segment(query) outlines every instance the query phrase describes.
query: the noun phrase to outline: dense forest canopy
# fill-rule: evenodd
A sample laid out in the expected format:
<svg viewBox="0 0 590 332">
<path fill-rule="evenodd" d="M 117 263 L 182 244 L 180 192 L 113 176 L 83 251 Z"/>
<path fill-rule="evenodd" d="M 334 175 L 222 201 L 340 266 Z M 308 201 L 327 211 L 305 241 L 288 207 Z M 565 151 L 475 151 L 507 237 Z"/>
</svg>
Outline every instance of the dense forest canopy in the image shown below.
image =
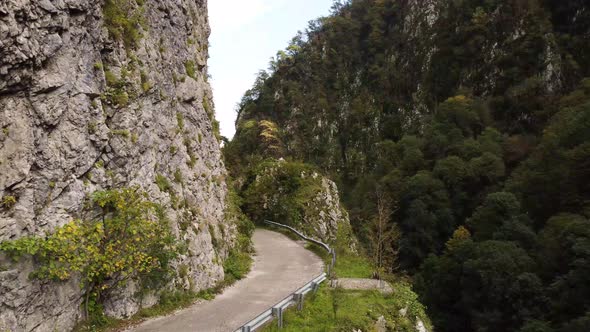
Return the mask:
<svg viewBox="0 0 590 332">
<path fill-rule="evenodd" d="M 278 53 L 268 72 L 262 72 L 252 89 L 246 93 L 239 108 L 236 138 L 225 147 L 226 162 L 246 191 L 259 163 L 269 158 L 284 158 L 312 164 L 337 182 L 359 242 L 370 248 L 369 224 L 378 212 L 377 196 L 385 193 L 393 209 L 389 223 L 399 226 L 402 238 L 391 246 L 399 246 L 399 269 L 412 275 L 414 285 L 439 331 L 590 331 L 590 116 L 590 60 L 590 6 L 586 1 L 528 0 L 355 0 L 335 3 L 332 15 L 310 23 L 306 31 L 297 35 L 286 50 Z"/>
</svg>

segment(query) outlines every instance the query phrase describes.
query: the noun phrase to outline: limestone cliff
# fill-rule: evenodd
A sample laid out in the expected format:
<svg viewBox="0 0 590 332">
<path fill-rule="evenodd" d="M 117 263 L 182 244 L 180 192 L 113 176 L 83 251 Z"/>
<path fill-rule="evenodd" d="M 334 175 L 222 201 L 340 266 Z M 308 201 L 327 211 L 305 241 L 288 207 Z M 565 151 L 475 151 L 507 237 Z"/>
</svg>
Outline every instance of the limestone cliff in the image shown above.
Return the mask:
<svg viewBox="0 0 590 332">
<path fill-rule="evenodd" d="M 105 0 L 9 0 L 0 2 L 0 197 L 15 202 L 0 206 L 0 241 L 16 239 L 25 236 L 46 234 L 82 215 L 84 197 L 100 189 L 139 186 L 148 193 L 150 199 L 165 206 L 177 240 L 186 242 L 188 250 L 175 264 L 188 270 L 185 278 L 174 281 L 177 286 L 198 290 L 211 287 L 224 277 L 222 262 L 234 237 L 235 226 L 224 224 L 224 210 L 226 203 L 225 169 L 221 157 L 212 107 L 212 94 L 207 79 L 208 38 L 209 32 L 206 0 Z M 80 319 L 81 292 L 75 279 L 65 283 L 43 282 L 27 278 L 34 267 L 32 262 L 13 263 L 0 256 L 0 331 L 67 331 Z M 127 317 L 137 312 L 141 305 L 154 304 L 134 297 L 132 287 L 105 302 L 108 315 Z"/>
</svg>

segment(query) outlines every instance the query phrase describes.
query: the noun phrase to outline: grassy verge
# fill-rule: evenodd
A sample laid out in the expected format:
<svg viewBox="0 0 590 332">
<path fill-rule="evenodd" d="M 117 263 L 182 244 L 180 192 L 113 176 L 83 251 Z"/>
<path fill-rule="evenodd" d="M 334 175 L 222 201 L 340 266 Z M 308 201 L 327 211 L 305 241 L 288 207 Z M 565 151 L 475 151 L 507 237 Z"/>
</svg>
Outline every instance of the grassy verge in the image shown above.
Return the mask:
<svg viewBox="0 0 590 332">
<path fill-rule="evenodd" d="M 310 295 L 304 304 L 304 309 L 300 312 L 293 310 L 288 310 L 284 317 L 284 327 L 281 331 L 307 331 L 311 332 L 330 331 L 353 331 L 359 329 L 363 331 L 373 331 L 376 322 L 381 315 L 386 319 L 388 331 L 415 331 L 416 322 L 414 317 L 419 317 L 426 325 L 430 327 L 422 306 L 408 284 L 401 282 L 393 285 L 395 290 L 395 295 L 384 295 L 376 291 L 350 291 L 339 289 L 330 289 L 325 283 L 316 294 Z M 270 332 L 279 331 L 275 320 L 261 331 Z M 408 311 L 404 317 L 399 311 L 403 309 Z"/>
<path fill-rule="evenodd" d="M 357 255 L 349 253 L 340 253 L 337 257 L 335 267 L 335 272 L 337 277 L 346 278 L 371 278 L 372 273 L 373 269 L 371 265 L 368 260 L 360 255 Z"/>
</svg>

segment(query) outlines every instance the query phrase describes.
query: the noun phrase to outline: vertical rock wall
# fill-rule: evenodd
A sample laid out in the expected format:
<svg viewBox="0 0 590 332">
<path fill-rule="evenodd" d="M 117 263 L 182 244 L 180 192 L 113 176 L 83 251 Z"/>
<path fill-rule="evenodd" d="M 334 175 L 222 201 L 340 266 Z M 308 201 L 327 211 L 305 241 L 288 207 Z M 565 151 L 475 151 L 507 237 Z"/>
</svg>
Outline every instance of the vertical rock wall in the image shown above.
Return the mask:
<svg viewBox="0 0 590 332">
<path fill-rule="evenodd" d="M 176 264 L 188 270 L 187 276 L 175 281 L 175 286 L 198 290 L 210 287 L 223 278 L 222 262 L 232 241 L 235 227 L 223 225 L 226 194 L 225 171 L 214 129 L 212 94 L 207 79 L 208 36 L 209 34 L 206 0 L 102 0 L 9 0 L 0 2 L 0 200 L 9 197 L 16 199 L 15 205 L 0 205 L 0 241 L 50 233 L 58 227 L 84 215 L 83 204 L 85 197 L 97 190 L 138 185 L 149 194 L 150 200 L 166 205 L 175 235 L 189 247 Z M 0 255 L 0 331 L 67 331 L 80 319 L 81 292 L 76 279 L 65 283 L 52 283 L 29 279 L 28 274 L 35 269 L 32 262 L 13 263 Z M 140 308 L 142 300 L 134 298 L 132 287 L 106 302 L 107 313 L 120 317 L 130 316 Z M 130 32 L 109 25 L 105 4 L 116 5 L 127 11 L 125 17 L 138 19 Z M 130 43 L 128 36 L 132 33 L 138 33 Z"/>
</svg>

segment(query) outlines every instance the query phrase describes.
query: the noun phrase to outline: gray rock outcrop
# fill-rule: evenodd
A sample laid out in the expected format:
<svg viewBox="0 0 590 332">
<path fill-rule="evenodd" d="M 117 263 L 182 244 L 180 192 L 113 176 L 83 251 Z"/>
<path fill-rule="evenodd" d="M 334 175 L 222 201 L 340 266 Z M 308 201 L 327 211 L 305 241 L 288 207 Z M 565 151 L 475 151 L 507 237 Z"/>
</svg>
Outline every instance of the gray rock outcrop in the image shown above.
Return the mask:
<svg viewBox="0 0 590 332">
<path fill-rule="evenodd" d="M 266 162 L 259 166 L 254 181 L 248 184 L 245 194 L 248 208 L 259 214 L 250 216 L 254 220 L 274 219 L 272 221 L 290 225 L 308 236 L 327 243 L 333 243 L 339 237 L 346 238 L 351 250 L 356 251 L 356 241 L 351 233 L 351 227 L 347 211 L 342 207 L 337 186 L 334 182 L 319 173 L 308 165 L 291 162 L 280 159 Z"/>
<path fill-rule="evenodd" d="M 223 220 L 226 198 L 225 169 L 216 137 L 207 67 L 209 26 L 206 0 L 148 0 L 144 1 L 116 0 L 9 0 L 0 2 L 0 200 L 14 199 L 14 204 L 0 204 L 0 241 L 50 234 L 57 228 L 83 215 L 85 197 L 99 189 L 138 186 L 148 193 L 150 199 L 165 206 L 176 238 L 186 243 L 187 252 L 174 264 L 188 272 L 175 281 L 176 286 L 198 290 L 211 287 L 224 278 L 222 262 L 234 238 L 235 226 Z M 0 331 L 68 331 L 81 316 L 81 291 L 75 278 L 65 283 L 44 282 L 27 278 L 34 267 L 32 262 L 14 263 L 0 255 Z M 133 285 L 105 302 L 106 313 L 116 317 L 128 317 L 153 300 L 135 299 Z M 124 8 L 123 18 L 138 20 L 125 27 L 114 26 L 104 7 L 106 3 Z"/>
</svg>

